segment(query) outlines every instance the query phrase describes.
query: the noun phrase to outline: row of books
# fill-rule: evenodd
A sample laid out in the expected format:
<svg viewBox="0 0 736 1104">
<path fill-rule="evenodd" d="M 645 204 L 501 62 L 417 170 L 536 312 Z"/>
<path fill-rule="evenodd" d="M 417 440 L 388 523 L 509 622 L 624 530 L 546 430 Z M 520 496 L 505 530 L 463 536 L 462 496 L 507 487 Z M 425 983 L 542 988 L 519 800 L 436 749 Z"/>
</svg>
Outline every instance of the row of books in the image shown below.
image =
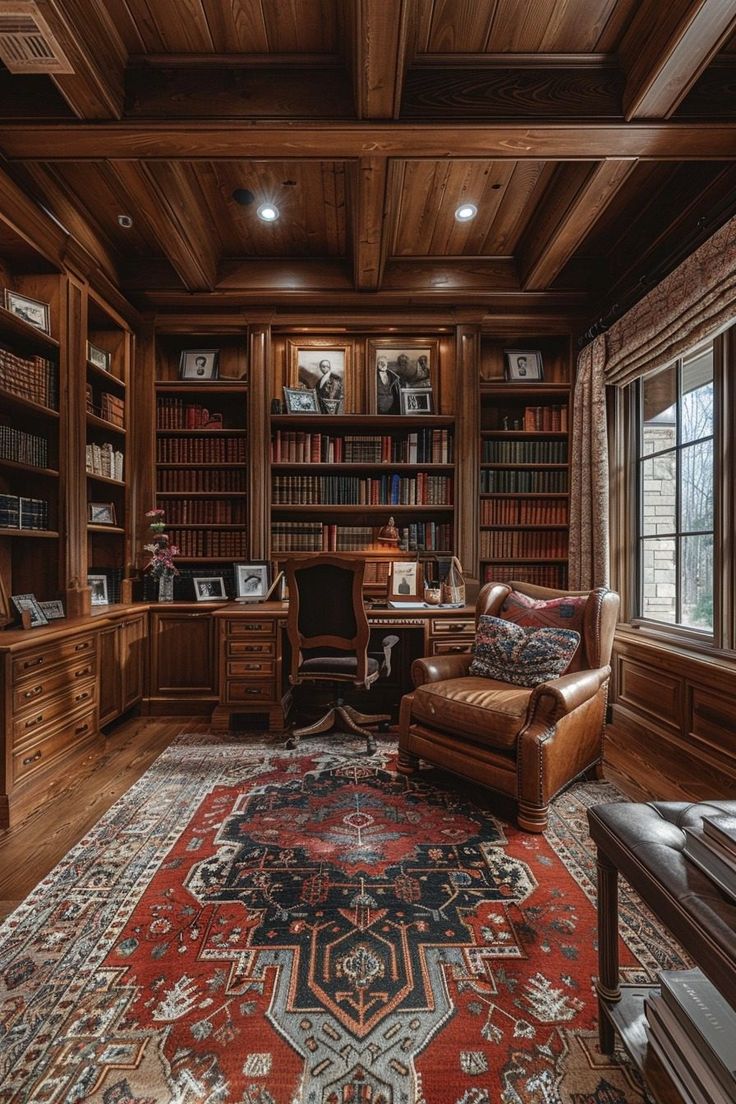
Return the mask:
<svg viewBox="0 0 736 1104">
<path fill-rule="evenodd" d="M 273 553 L 336 551 L 385 551 L 385 547 L 376 542 L 378 530 L 368 526 L 345 526 L 315 522 L 273 522 L 271 530 L 271 548 Z M 399 529 L 399 548 L 403 551 L 447 551 L 452 545 L 451 525 L 444 523 L 425 522 L 410 525 Z"/>
<path fill-rule="evenodd" d="M 124 478 L 124 454 L 111 443 L 107 442 L 101 445 L 95 443 L 87 444 L 86 449 L 86 470 L 89 474 L 107 477 L 122 482 Z"/>
<path fill-rule="evenodd" d="M 276 430 L 271 443 L 271 459 L 275 463 L 452 463 L 454 458 L 453 434 L 447 429 L 423 429 L 399 434 L 349 434 L 338 436 L 327 434 L 296 431 Z"/>
<path fill-rule="evenodd" d="M 567 472 L 561 471 L 523 471 L 483 470 L 480 474 L 480 489 L 482 493 L 567 493 Z"/>
<path fill-rule="evenodd" d="M 407 477 L 396 474 L 370 478 L 343 475 L 339 476 L 315 476 L 309 475 L 275 476 L 273 480 L 273 504 L 278 505 L 290 504 L 365 505 L 379 504 L 392 505 L 448 505 L 452 503 L 453 483 L 452 478 L 420 472 L 415 476 Z"/>
<path fill-rule="evenodd" d="M 538 405 L 525 407 L 523 427 L 525 431 L 550 432 L 568 431 L 568 407 L 564 405 Z"/>
<path fill-rule="evenodd" d="M 566 569 L 564 565 L 512 565 L 508 564 L 496 565 L 490 564 L 485 566 L 484 577 L 484 582 L 508 582 L 512 580 L 531 583 L 535 585 L 559 589 L 564 589 L 566 585 Z"/>
<path fill-rule="evenodd" d="M 567 442 L 558 440 L 538 440 L 530 441 L 508 440 L 491 440 L 485 439 L 482 445 L 482 461 L 490 463 L 526 464 L 567 463 Z"/>
<path fill-rule="evenodd" d="M 180 429 L 223 428 L 223 414 L 219 412 L 211 412 L 201 404 L 186 402 L 181 398 L 159 397 L 157 401 L 157 429 Z"/>
<path fill-rule="evenodd" d="M 236 463 L 246 461 L 246 442 L 243 436 L 204 436 L 189 438 L 159 438 L 157 442 L 157 462 L 162 463 Z"/>
<path fill-rule="evenodd" d="M 538 558 L 559 559 L 567 556 L 567 530 L 555 530 L 539 532 L 529 532 L 522 530 L 502 530 L 481 533 L 480 548 L 481 559 Z"/>
<path fill-rule="evenodd" d="M 736 1099 L 736 1012 L 699 968 L 679 971 L 664 971 L 659 974 L 661 992 L 645 999 L 646 1031 L 649 1045 L 669 1075 L 685 1104 L 733 1104 Z"/>
<path fill-rule="evenodd" d="M 246 521 L 245 506 L 242 500 L 230 501 L 225 499 L 203 500 L 173 499 L 159 502 L 165 510 L 165 515 L 168 523 L 184 525 L 193 524 L 242 524 Z"/>
<path fill-rule="evenodd" d="M 125 401 L 118 396 L 107 392 L 103 392 L 100 397 L 99 410 L 100 408 L 100 417 L 112 424 L 123 427 L 125 420 Z"/>
<path fill-rule="evenodd" d="M 42 436 L 22 431 L 11 426 L 1 425 L 0 430 L 0 458 L 38 467 L 48 467 L 48 440 Z"/>
<path fill-rule="evenodd" d="M 22 497 L 3 493 L 0 497 L 0 528 L 12 528 L 32 530 L 49 530 L 49 506 L 46 500 L 28 497 Z"/>
<path fill-rule="evenodd" d="M 566 501 L 546 501 L 499 499 L 497 500 L 482 500 L 480 504 L 480 525 L 568 525 L 568 510 Z"/>
<path fill-rule="evenodd" d="M 0 387 L 13 394 L 56 410 L 58 403 L 58 391 L 56 366 L 52 361 L 40 356 L 25 357 L 19 356 L 7 348 L 0 345 Z"/>
<path fill-rule="evenodd" d="M 179 554 L 185 557 L 195 557 L 200 558 L 213 557 L 217 558 L 226 557 L 237 558 L 248 554 L 248 545 L 246 533 L 240 530 L 235 532 L 202 529 L 184 530 L 169 527 L 170 543 L 179 547 Z"/>
<path fill-rule="evenodd" d="M 158 471 L 158 490 L 165 492 L 221 492 L 242 492 L 246 490 L 245 473 L 242 469 L 202 470 L 178 468 L 180 469 L 162 470 Z"/>
</svg>

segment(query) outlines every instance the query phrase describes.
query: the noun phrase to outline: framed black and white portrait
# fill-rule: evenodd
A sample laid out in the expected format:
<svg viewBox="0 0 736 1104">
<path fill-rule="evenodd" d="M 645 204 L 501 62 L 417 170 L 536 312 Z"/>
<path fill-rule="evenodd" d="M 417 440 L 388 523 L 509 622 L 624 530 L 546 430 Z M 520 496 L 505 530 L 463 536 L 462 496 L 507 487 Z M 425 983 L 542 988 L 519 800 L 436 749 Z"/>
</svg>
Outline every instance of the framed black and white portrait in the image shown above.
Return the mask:
<svg viewBox="0 0 736 1104">
<path fill-rule="evenodd" d="M 351 375 L 352 357 L 352 345 L 330 342 L 319 339 L 304 338 L 300 341 L 288 341 L 288 388 L 292 390 L 301 389 L 315 393 L 319 413 L 337 415 L 354 410 Z"/>
<path fill-rule="evenodd" d="M 179 375 L 181 380 L 213 380 L 218 378 L 219 349 L 213 349 L 182 350 L 180 358 Z"/>
<path fill-rule="evenodd" d="M 53 600 L 45 602 L 38 602 L 39 607 L 45 616 L 49 621 L 59 619 L 63 619 L 66 617 L 63 602 L 59 600 Z"/>
<path fill-rule="evenodd" d="M 404 415 L 416 415 L 431 414 L 433 410 L 432 402 L 433 398 L 431 390 L 420 388 L 400 388 L 400 413 Z"/>
<path fill-rule="evenodd" d="M 287 414 L 317 414 L 321 413 L 320 406 L 316 390 L 312 389 L 307 390 L 284 387 L 284 393 L 286 410 Z"/>
<path fill-rule="evenodd" d="M 193 578 L 195 597 L 197 601 L 207 601 L 226 600 L 227 597 L 225 589 L 224 578 L 220 577 L 209 577 Z"/>
<path fill-rule="evenodd" d="M 250 563 L 238 563 L 234 564 L 236 592 L 236 597 L 254 600 L 264 600 L 270 590 L 270 565 L 266 562 L 252 562 Z"/>
<path fill-rule="evenodd" d="M 108 591 L 108 580 L 106 575 L 87 575 L 87 583 L 91 590 L 91 604 L 94 606 L 101 606 L 109 604 Z"/>
<path fill-rule="evenodd" d="M 18 613 L 21 614 L 26 610 L 30 615 L 30 628 L 43 626 L 48 624 L 48 619 L 42 610 L 34 594 L 30 594 L 14 595 L 10 597 Z"/>
<path fill-rule="evenodd" d="M 504 350 L 505 355 L 506 379 L 520 382 L 542 380 L 543 374 L 542 353 L 538 350 Z"/>
<path fill-rule="evenodd" d="M 407 412 L 416 413 L 431 412 L 433 408 L 432 400 L 433 386 L 437 377 L 438 344 L 435 340 L 424 343 L 401 344 L 370 340 L 368 344 L 367 360 L 370 381 L 369 392 L 369 408 L 371 412 L 385 415 L 406 413 L 402 399 L 402 391 L 423 392 L 428 398 L 416 404 L 417 410 L 412 409 Z"/>
<path fill-rule="evenodd" d="M 391 561 L 388 585 L 388 599 L 394 601 L 421 601 L 423 596 L 423 580 L 421 564 L 416 561 Z"/>
<path fill-rule="evenodd" d="M 115 504 L 111 502 L 102 503 L 88 502 L 88 523 L 95 525 L 99 525 L 116 526 L 116 519 Z"/>
<path fill-rule="evenodd" d="M 49 304 L 32 299 L 6 288 L 4 292 L 4 304 L 7 310 L 29 324 L 46 333 L 50 333 L 50 323 Z"/>
</svg>

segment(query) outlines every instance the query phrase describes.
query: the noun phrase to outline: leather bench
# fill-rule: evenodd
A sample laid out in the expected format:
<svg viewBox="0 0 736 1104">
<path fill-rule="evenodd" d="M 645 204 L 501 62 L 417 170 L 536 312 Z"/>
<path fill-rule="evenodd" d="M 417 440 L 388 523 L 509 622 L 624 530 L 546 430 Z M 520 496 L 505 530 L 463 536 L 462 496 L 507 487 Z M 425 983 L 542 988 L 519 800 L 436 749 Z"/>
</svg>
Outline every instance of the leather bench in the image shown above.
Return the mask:
<svg viewBox="0 0 736 1104">
<path fill-rule="evenodd" d="M 736 815 L 736 801 L 711 801 L 699 803 L 667 802 L 601 804 L 588 810 L 589 831 L 598 851 L 598 905 L 599 973 L 598 984 L 600 1046 L 604 1053 L 612 1053 L 616 1029 L 626 1044 L 623 1008 L 616 1009 L 622 997 L 618 974 L 618 927 L 617 882 L 620 873 L 681 944 L 729 1002 L 736 1007 L 736 906 L 698 867 L 684 856 L 684 827 L 699 826 L 704 815 L 723 814 Z"/>
</svg>

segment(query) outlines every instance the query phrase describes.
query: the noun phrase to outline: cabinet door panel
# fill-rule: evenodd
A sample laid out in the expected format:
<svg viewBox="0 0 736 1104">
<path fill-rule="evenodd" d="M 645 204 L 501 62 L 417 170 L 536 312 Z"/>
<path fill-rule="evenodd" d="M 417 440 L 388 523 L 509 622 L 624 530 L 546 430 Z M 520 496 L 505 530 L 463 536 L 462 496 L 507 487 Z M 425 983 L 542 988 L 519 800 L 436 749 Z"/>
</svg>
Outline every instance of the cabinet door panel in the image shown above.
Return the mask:
<svg viewBox="0 0 736 1104">
<path fill-rule="evenodd" d="M 216 650 L 214 621 L 211 614 L 153 611 L 151 631 L 152 685 L 152 696 L 204 695 L 212 696 L 216 695 Z"/>
<path fill-rule="evenodd" d="M 99 636 L 99 658 L 100 678 L 99 693 L 100 697 L 99 706 L 99 723 L 102 727 L 120 715 L 122 709 L 119 664 L 118 631 L 118 625 L 112 625 L 101 630 Z"/>
<path fill-rule="evenodd" d="M 137 704 L 143 696 L 146 625 L 145 614 L 125 621 L 119 627 L 120 636 L 119 640 L 122 684 L 122 706 L 123 712 Z"/>
</svg>

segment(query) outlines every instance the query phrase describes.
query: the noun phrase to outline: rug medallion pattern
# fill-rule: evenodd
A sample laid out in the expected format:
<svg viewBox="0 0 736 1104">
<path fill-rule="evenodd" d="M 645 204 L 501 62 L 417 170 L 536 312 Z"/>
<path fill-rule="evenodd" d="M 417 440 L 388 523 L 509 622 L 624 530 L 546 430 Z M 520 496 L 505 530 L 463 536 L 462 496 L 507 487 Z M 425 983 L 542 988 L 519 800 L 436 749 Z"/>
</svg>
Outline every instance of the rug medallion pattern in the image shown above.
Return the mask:
<svg viewBox="0 0 736 1104">
<path fill-rule="evenodd" d="M 393 746 L 384 743 L 370 760 L 349 740 L 309 745 L 296 754 L 258 743 L 231 744 L 191 737 L 169 749 L 6 923 L 2 931 L 0 977 L 0 1101 L 4 1104 L 231 1104 L 638 1104 L 644 1097 L 629 1065 L 598 1053 L 591 977 L 596 971 L 593 863 L 584 815 L 588 804 L 618 798 L 605 784 L 582 785 L 558 801 L 547 837 L 525 835 L 465 798 L 462 785 L 431 771 L 408 780 L 394 772 Z M 632 896 L 623 895 L 625 970 L 631 980 L 646 981 L 659 967 L 681 964 L 665 935 Z"/>
</svg>

